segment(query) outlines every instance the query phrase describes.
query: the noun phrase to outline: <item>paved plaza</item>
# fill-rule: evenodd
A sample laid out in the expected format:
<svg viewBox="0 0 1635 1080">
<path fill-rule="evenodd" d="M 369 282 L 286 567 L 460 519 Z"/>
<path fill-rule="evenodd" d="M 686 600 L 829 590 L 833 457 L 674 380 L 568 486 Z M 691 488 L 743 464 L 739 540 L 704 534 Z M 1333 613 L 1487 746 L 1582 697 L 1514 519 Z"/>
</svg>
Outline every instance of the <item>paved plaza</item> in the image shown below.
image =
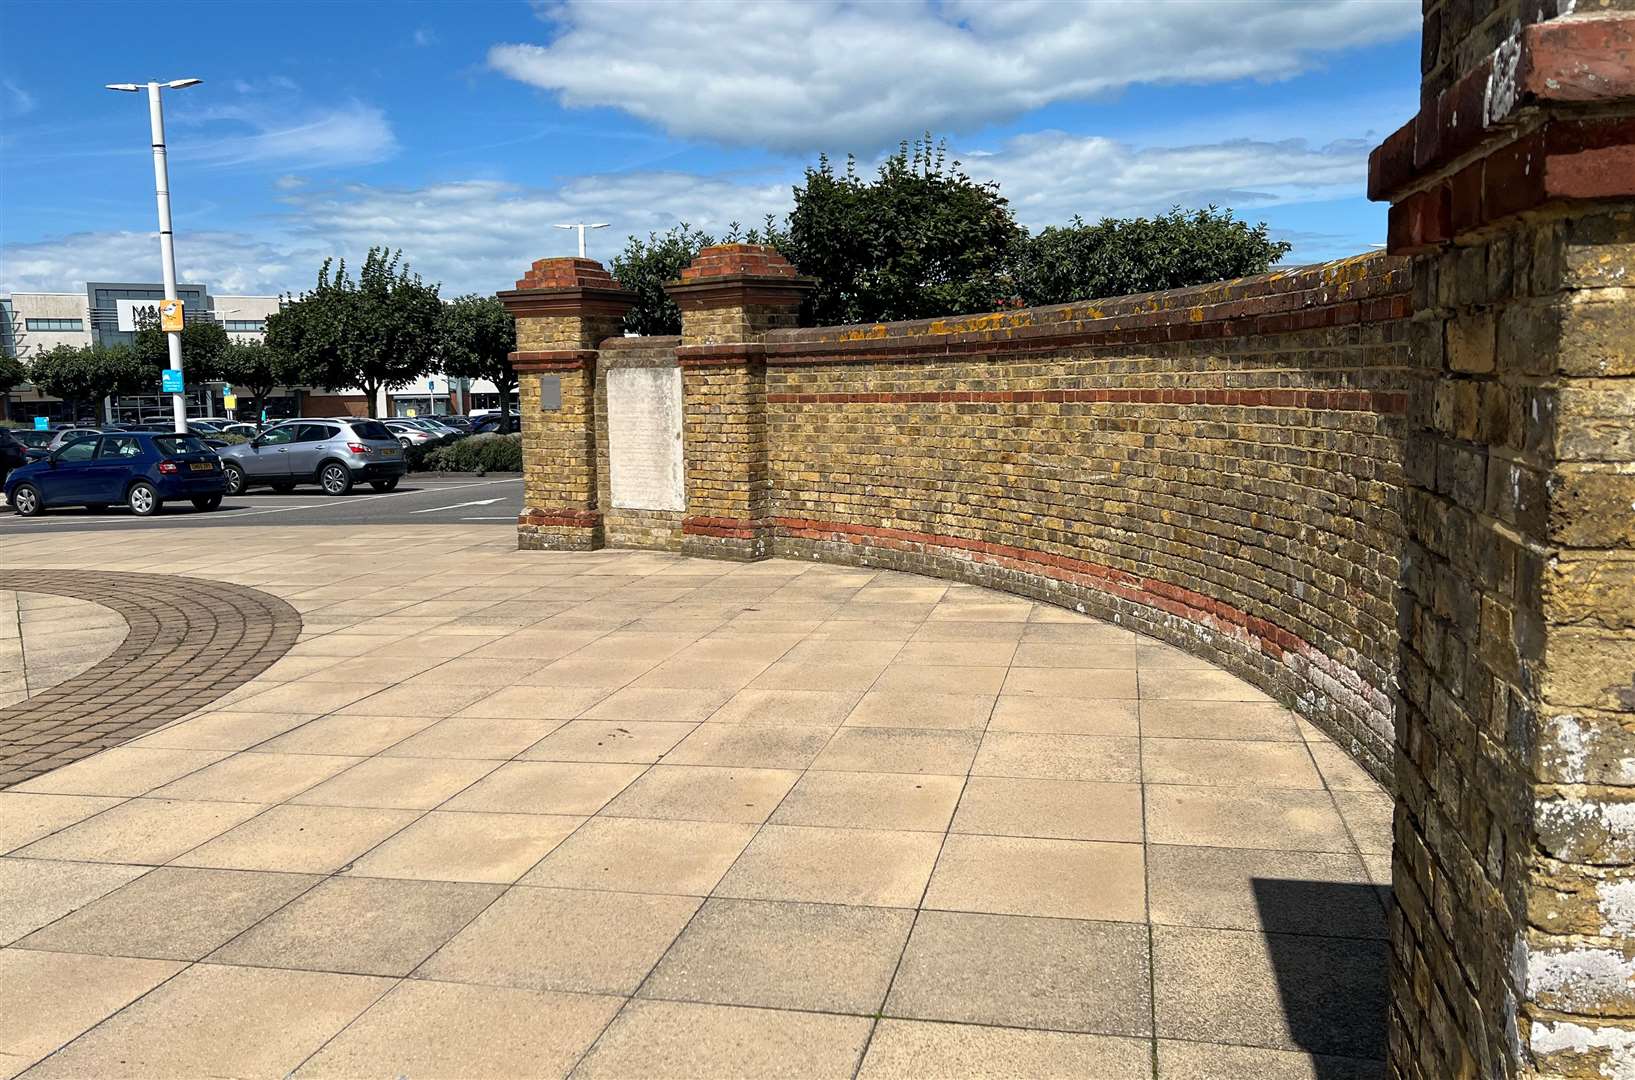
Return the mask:
<svg viewBox="0 0 1635 1080">
<path fill-rule="evenodd" d="M 14 533 L 0 540 L 5 570 L 130 574 L 134 594 L 166 575 L 260 591 L 300 612 L 300 637 L 263 670 L 177 719 L 155 716 L 143 735 L 0 790 L 0 1076 L 1036 1077 L 1361 1080 L 1382 1075 L 1391 800 L 1335 744 L 1245 683 L 1180 651 L 1057 607 L 911 575 L 777 560 L 742 565 L 642 552 L 518 553 L 511 525 L 449 524 Z M 0 593 L 0 648 L 26 643 L 34 695 L 119 660 L 124 621 L 107 607 L 24 588 Z"/>
</svg>

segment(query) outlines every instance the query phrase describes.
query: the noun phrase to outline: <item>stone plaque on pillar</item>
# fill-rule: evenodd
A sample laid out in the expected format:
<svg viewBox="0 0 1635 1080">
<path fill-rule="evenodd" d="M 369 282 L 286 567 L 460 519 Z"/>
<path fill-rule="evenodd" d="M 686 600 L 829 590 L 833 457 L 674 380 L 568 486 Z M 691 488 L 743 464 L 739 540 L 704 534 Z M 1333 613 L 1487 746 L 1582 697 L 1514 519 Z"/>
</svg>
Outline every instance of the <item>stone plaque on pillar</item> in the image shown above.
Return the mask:
<svg viewBox="0 0 1635 1080">
<path fill-rule="evenodd" d="M 682 432 L 682 377 L 678 368 L 618 368 L 607 371 L 607 424 L 612 505 L 622 509 L 677 511 L 685 509 L 685 481 Z"/>
</svg>

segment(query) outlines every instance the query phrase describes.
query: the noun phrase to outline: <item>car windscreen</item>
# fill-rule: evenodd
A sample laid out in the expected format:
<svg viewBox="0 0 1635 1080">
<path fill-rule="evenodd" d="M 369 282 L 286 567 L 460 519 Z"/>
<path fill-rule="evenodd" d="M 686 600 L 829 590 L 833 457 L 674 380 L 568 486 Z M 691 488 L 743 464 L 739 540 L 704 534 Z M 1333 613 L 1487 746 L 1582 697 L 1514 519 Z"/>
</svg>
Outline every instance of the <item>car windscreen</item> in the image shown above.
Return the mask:
<svg viewBox="0 0 1635 1080">
<path fill-rule="evenodd" d="M 382 423 L 373 420 L 359 421 L 355 420 L 350 422 L 351 429 L 358 437 L 366 441 L 395 441 L 395 437 Z"/>
<path fill-rule="evenodd" d="M 174 457 L 184 454 L 209 452 L 208 446 L 199 438 L 191 436 L 177 436 L 173 435 L 157 437 L 153 440 L 160 453 L 167 457 Z"/>
</svg>

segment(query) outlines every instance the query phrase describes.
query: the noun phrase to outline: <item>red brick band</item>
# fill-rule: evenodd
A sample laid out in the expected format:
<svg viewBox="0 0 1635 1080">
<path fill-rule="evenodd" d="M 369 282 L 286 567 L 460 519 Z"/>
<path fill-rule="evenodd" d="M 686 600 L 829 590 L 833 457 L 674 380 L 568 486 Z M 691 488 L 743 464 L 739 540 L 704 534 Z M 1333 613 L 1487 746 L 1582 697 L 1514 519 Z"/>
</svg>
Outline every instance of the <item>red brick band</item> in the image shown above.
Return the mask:
<svg viewBox="0 0 1635 1080">
<path fill-rule="evenodd" d="M 1034 551 L 1015 546 L 914 531 L 810 519 L 776 517 L 771 520 L 779 536 L 816 541 L 841 542 L 910 552 L 937 549 L 957 551 L 976 561 L 1089 588 L 1179 616 L 1259 646 L 1260 650 L 1279 660 L 1286 651 L 1314 655 L 1317 651 L 1302 639 L 1271 622 L 1196 591 L 1082 559 Z"/>
<path fill-rule="evenodd" d="M 703 516 L 685 518 L 682 522 L 682 531 L 684 535 L 698 535 L 737 539 L 753 539 L 765 532 L 769 522 L 735 518 Z"/>
<path fill-rule="evenodd" d="M 508 357 L 513 369 L 519 373 L 557 372 L 582 370 L 597 358 L 597 350 L 540 350 L 511 352 Z"/>
<path fill-rule="evenodd" d="M 1407 393 L 1355 390 L 1129 388 L 1092 388 L 1024 391 L 952 391 L 848 393 L 767 393 L 767 403 L 790 404 L 847 404 L 870 403 L 911 404 L 940 403 L 1127 403 L 1296 408 L 1405 415 L 1408 407 Z"/>
<path fill-rule="evenodd" d="M 550 510 L 526 509 L 518 516 L 518 525 L 576 528 L 594 528 L 602 524 L 602 516 L 600 512 L 588 510 L 554 509 Z"/>
<path fill-rule="evenodd" d="M 763 360 L 766 354 L 765 345 L 758 343 L 731 343 L 685 346 L 677 347 L 676 352 L 678 365 L 683 368 L 742 365 Z"/>
</svg>

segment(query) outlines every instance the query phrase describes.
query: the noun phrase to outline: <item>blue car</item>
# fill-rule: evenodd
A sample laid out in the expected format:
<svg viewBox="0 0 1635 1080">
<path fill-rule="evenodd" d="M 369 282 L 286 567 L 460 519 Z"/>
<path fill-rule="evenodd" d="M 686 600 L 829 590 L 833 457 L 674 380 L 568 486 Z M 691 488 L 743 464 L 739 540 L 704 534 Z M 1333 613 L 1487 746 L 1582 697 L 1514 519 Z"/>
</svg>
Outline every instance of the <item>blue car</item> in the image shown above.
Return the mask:
<svg viewBox="0 0 1635 1080">
<path fill-rule="evenodd" d="M 111 432 L 75 440 L 53 451 L 49 457 L 12 470 L 3 487 L 7 500 L 19 516 L 34 516 L 51 507 L 84 506 L 94 511 L 122 502 L 136 515 L 145 517 L 158 513 L 165 501 L 188 499 L 198 510 L 214 510 L 221 504 L 226 484 L 219 457 L 195 436 L 151 432 Z"/>
</svg>

